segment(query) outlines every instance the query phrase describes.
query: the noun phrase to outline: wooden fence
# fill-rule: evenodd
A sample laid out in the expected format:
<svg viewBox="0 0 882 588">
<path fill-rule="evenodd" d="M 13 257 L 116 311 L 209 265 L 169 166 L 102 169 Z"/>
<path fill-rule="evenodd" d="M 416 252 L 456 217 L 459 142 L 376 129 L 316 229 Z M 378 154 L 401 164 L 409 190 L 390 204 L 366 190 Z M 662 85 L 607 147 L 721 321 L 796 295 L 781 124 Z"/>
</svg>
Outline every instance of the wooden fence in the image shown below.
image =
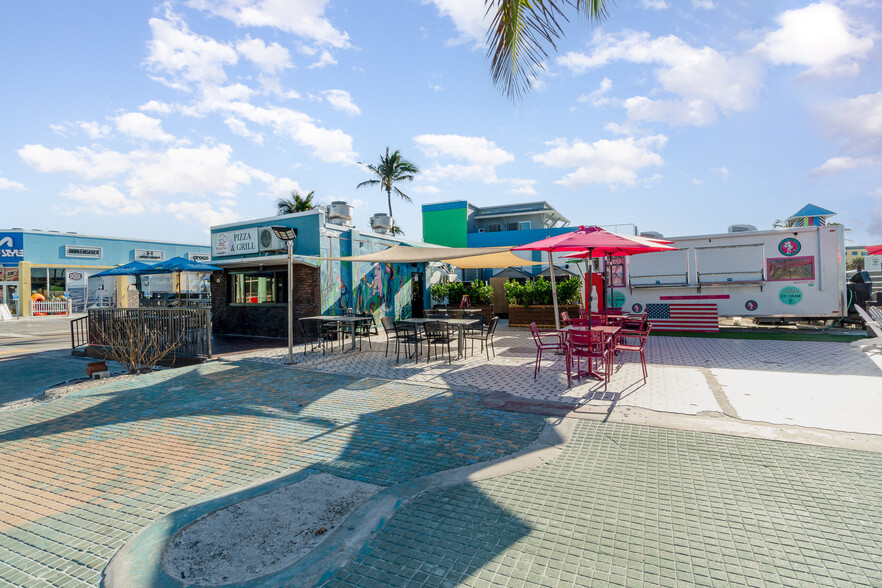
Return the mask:
<svg viewBox="0 0 882 588">
<path fill-rule="evenodd" d="M 211 317 L 209 309 L 199 308 L 88 308 L 88 316 L 71 322 L 71 339 L 73 348 L 84 345 L 105 346 L 111 343 L 125 345 L 137 340 L 150 341 L 152 345 L 174 346 L 173 357 L 211 357 Z M 109 333 L 113 333 L 113 341 L 108 341 Z"/>
</svg>

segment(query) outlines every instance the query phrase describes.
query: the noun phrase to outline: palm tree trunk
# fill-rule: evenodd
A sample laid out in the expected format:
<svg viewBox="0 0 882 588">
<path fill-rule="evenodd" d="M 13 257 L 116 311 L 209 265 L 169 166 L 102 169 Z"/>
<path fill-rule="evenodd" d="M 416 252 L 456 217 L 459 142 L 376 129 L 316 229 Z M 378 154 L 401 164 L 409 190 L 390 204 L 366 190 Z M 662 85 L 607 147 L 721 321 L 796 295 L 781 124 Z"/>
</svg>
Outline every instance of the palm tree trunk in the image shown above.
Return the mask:
<svg viewBox="0 0 882 588">
<path fill-rule="evenodd" d="M 391 187 L 387 188 L 387 198 L 388 202 L 389 216 L 392 217 L 391 194 Z"/>
</svg>

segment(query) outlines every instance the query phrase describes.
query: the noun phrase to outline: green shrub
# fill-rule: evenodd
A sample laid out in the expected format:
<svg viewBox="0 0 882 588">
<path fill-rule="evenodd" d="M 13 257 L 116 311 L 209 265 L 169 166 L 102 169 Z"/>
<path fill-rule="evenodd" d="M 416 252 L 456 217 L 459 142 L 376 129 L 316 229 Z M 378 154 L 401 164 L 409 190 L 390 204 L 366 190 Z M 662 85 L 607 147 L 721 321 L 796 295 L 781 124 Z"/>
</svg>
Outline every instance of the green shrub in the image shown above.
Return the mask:
<svg viewBox="0 0 882 588">
<path fill-rule="evenodd" d="M 468 292 L 472 304 L 488 304 L 492 302 L 494 290 L 488 283 L 478 280 L 473 282 Z"/>
<path fill-rule="evenodd" d="M 553 305 L 552 288 L 551 282 L 543 277 L 523 284 L 510 280 L 505 285 L 505 293 L 508 303 L 522 306 L 539 305 Z M 557 282 L 558 304 L 578 304 L 580 297 L 581 279 L 576 276 Z"/>
</svg>

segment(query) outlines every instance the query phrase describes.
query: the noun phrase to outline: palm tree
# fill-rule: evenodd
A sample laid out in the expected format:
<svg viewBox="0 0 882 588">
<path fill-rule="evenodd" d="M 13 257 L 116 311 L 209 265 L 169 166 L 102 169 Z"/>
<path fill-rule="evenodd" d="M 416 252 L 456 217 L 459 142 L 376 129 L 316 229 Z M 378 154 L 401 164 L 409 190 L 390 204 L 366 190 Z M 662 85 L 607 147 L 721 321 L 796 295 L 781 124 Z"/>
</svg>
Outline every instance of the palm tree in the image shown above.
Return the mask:
<svg viewBox="0 0 882 588">
<path fill-rule="evenodd" d="M 544 45 L 548 44 L 556 51 L 556 42 L 564 34 L 558 19 L 568 20 L 562 9 L 563 4 L 574 8 L 578 16 L 584 16 L 590 21 L 597 23 L 606 18 L 610 0 L 484 0 L 487 14 L 495 12 L 487 34 L 488 47 L 486 56 L 491 59 L 491 76 L 494 84 L 507 96 L 513 99 L 519 98 L 524 92 L 530 89 L 539 69 L 544 69 L 543 62 L 548 56 Z"/>
<path fill-rule="evenodd" d="M 283 215 L 306 211 L 315 209 L 315 205 L 313 205 L 312 200 L 314 196 L 314 191 L 310 191 L 305 197 L 301 197 L 297 190 L 291 192 L 291 198 L 279 198 L 277 201 L 277 215 Z"/>
<path fill-rule="evenodd" d="M 404 193 L 395 185 L 397 182 L 412 181 L 420 171 L 415 164 L 403 158 L 398 149 L 390 154 L 387 146 L 385 156 L 381 156 L 378 166 L 359 162 L 377 177 L 357 184 L 357 188 L 375 185 L 379 185 L 387 194 L 389 215 L 392 216 L 391 194 L 393 190 L 405 201 L 412 202 L 411 198 Z"/>
</svg>

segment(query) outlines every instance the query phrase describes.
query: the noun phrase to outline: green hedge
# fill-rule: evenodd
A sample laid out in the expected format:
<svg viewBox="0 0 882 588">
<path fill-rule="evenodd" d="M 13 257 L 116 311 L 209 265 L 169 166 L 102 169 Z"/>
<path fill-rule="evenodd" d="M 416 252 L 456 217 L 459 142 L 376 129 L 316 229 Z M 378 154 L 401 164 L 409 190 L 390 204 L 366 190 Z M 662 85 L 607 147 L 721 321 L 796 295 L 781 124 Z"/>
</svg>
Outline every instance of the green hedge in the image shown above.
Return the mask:
<svg viewBox="0 0 882 588">
<path fill-rule="evenodd" d="M 453 306 L 459 306 L 464 295 L 468 295 L 472 304 L 488 304 L 492 302 L 493 294 L 493 288 L 485 282 L 479 280 L 474 282 L 468 288 L 462 282 L 453 282 L 439 283 L 435 284 L 430 287 L 430 292 L 432 299 L 435 304 L 442 304 L 446 300 L 448 305 Z"/>
<path fill-rule="evenodd" d="M 536 305 L 548 305 L 553 304 L 551 281 L 542 278 L 521 284 L 514 281 L 508 281 L 505 285 L 505 295 L 508 303 L 525 306 Z M 576 276 L 557 282 L 558 303 L 562 305 L 569 304 L 579 304 L 582 280 Z"/>
</svg>

